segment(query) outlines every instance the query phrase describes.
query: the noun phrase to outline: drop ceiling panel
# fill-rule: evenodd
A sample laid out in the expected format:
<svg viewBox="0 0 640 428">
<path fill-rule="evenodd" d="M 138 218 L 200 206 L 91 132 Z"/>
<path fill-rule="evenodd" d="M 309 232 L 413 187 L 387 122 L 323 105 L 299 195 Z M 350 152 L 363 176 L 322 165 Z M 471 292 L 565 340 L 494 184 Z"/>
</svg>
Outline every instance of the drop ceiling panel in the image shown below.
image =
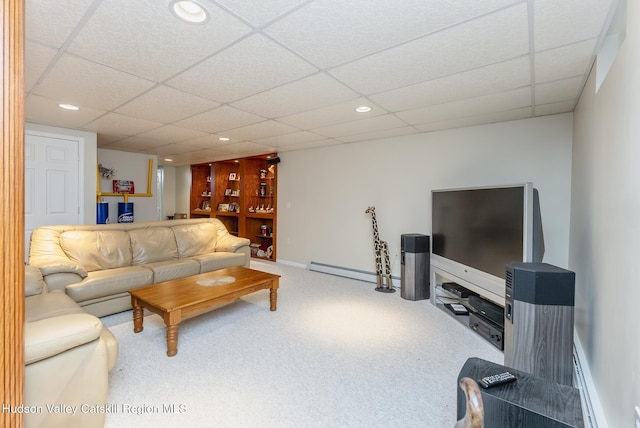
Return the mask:
<svg viewBox="0 0 640 428">
<path fill-rule="evenodd" d="M 39 44 L 27 41 L 25 44 L 25 91 L 29 93 L 55 56 L 57 52 L 56 50 Z"/>
<path fill-rule="evenodd" d="M 366 117 L 377 116 L 388 113 L 383 109 L 375 106 L 366 98 L 359 97 L 359 98 L 345 102 L 328 106 L 302 113 L 281 117 L 278 121 L 300 128 L 310 129 L 342 123 L 356 120 L 360 120 L 364 118 L 363 113 L 356 112 L 355 109 L 360 106 L 367 105 L 373 108 L 370 112 L 366 113 Z"/>
<path fill-rule="evenodd" d="M 367 141 L 400 136 L 409 135 L 415 134 L 419 132 L 415 127 L 409 126 L 405 126 L 397 128 L 388 129 L 380 131 L 368 133 L 347 136 L 338 138 L 343 142 L 348 143 L 363 141 Z"/>
<path fill-rule="evenodd" d="M 536 85 L 535 90 L 535 96 L 536 104 L 547 104 L 576 99 L 582 90 L 584 84 L 584 80 L 582 76 L 578 77 Z"/>
<path fill-rule="evenodd" d="M 28 102 L 26 103 L 25 114 L 26 121 L 29 121 L 62 127 L 77 129 L 105 114 L 105 111 L 88 108 L 84 108 L 77 111 L 72 111 L 63 109 L 58 106 L 59 102 L 48 98 L 30 94 L 27 98 Z M 47 121 L 40 120 L 43 117 L 48 117 Z"/>
<path fill-rule="evenodd" d="M 264 121 L 265 118 L 225 105 L 214 109 L 175 123 L 178 126 L 195 129 L 201 131 L 214 133 L 223 132 L 229 129 L 237 128 L 259 122 Z"/>
<path fill-rule="evenodd" d="M 99 129 L 108 129 L 112 133 L 131 136 L 152 130 L 153 129 L 161 127 L 163 124 L 114 113 L 110 113 L 88 124 L 85 128 L 92 131 L 96 131 Z"/>
<path fill-rule="evenodd" d="M 317 109 L 333 104 L 341 103 L 359 97 L 355 92 L 323 73 L 314 75 L 244 99 L 232 104 L 236 107 L 265 117 L 274 118 Z"/>
<path fill-rule="evenodd" d="M 509 8 L 416 40 L 393 49 L 385 51 L 331 70 L 331 74 L 360 93 L 376 93 L 468 70 L 518 57 L 528 53 L 527 4 L 520 4 Z"/>
<path fill-rule="evenodd" d="M 406 126 L 407 124 L 392 114 L 385 114 L 387 115 L 378 116 L 326 127 L 313 129 L 313 132 L 327 137 L 336 138 L 352 135 L 362 134 Z"/>
<path fill-rule="evenodd" d="M 221 49 L 251 31 L 250 27 L 242 23 L 211 3 L 206 3 L 206 7 L 210 12 L 210 19 L 206 24 L 195 25 L 182 22 L 171 13 L 167 1 L 102 0 L 98 8 L 70 45 L 68 51 L 127 72 L 159 82 L 172 76 Z"/>
<path fill-rule="evenodd" d="M 585 70 L 588 70 L 594 59 L 597 39 L 591 39 L 586 41 L 538 53 L 535 58 L 535 75 L 536 83 L 546 82 L 568 78 L 584 74 Z"/>
<path fill-rule="evenodd" d="M 564 113 L 570 111 L 572 111 L 576 103 L 573 99 L 570 101 L 565 101 L 556 103 L 537 105 L 535 107 L 535 112 L 537 116 L 549 115 L 554 114 Z"/>
<path fill-rule="evenodd" d="M 463 100 L 400 113 L 396 114 L 402 119 L 411 124 L 416 125 L 433 122 L 442 122 L 448 120 L 463 118 L 473 116 L 480 116 L 502 111 L 506 111 L 524 107 L 531 105 L 531 89 L 526 87 L 510 91 Z"/>
<path fill-rule="evenodd" d="M 51 1 L 53 0 L 29 0 L 25 2 L 25 38 L 31 41 L 35 41 L 58 48 L 61 47 L 73 31 L 94 0 L 73 0 L 73 7 L 68 7 L 68 2 L 63 0 Z"/>
<path fill-rule="evenodd" d="M 299 131 L 298 129 L 272 120 L 268 120 L 232 130 L 225 131 L 225 136 L 229 137 L 233 140 L 238 141 L 251 141 L 263 137 L 270 137 L 276 135 L 282 135 Z"/>
<path fill-rule="evenodd" d="M 193 95 L 183 93 L 177 90 L 163 85 L 159 85 L 129 102 L 116 110 L 119 113 L 143 119 L 166 123 L 172 123 L 214 108 L 220 105 L 218 103 Z"/>
<path fill-rule="evenodd" d="M 35 94 L 44 96 L 83 107 L 106 110 L 111 110 L 151 88 L 155 83 L 126 73 L 66 54 L 61 58 L 34 91 Z"/>
<path fill-rule="evenodd" d="M 254 142 L 258 144 L 276 147 L 276 148 L 296 144 L 312 142 L 326 139 L 326 137 L 307 131 L 300 131 L 283 135 L 279 135 L 265 138 L 257 139 Z"/>
<path fill-rule="evenodd" d="M 535 51 L 541 51 L 588 39 L 597 38 L 604 29 L 603 24 L 614 0 L 535 0 L 534 5 L 534 27 Z"/>
<path fill-rule="evenodd" d="M 499 8 L 513 2 L 509 0 L 478 1 L 472 0 L 403 0 L 401 8 L 396 3 L 385 0 L 372 0 L 364 2 L 348 2 L 337 0 L 315 0 L 267 28 L 266 33 L 279 40 L 320 67 L 329 68 L 427 34 Z M 384 33 L 384 38 L 380 34 L 380 28 L 393 29 Z"/>
<path fill-rule="evenodd" d="M 530 60 L 528 55 L 512 60 L 424 82 L 370 96 L 373 101 L 390 111 L 394 112 L 418 108 L 497 92 L 501 92 L 530 84 Z"/>
<path fill-rule="evenodd" d="M 165 125 L 137 135 L 139 137 L 157 141 L 166 144 L 180 142 L 206 136 L 206 133 L 202 132 L 170 125 Z"/>
<path fill-rule="evenodd" d="M 455 119 L 438 122 L 428 123 L 415 126 L 422 132 L 428 132 L 455 128 L 459 128 L 513 120 L 523 119 L 531 117 L 531 107 L 522 108 L 497 112 L 488 114 Z"/>
<path fill-rule="evenodd" d="M 234 14 L 238 15 L 243 19 L 247 21 L 252 25 L 260 27 L 293 9 L 297 6 L 309 0 L 270 0 L 266 2 L 261 1 L 257 2 L 249 2 L 245 0 L 216 0 L 216 2 L 226 8 Z"/>
<path fill-rule="evenodd" d="M 234 101 L 317 72 L 317 69 L 300 58 L 262 35 L 253 35 L 235 44 L 232 48 L 223 51 L 168 81 L 170 86 L 220 102 L 229 102 Z"/>
</svg>

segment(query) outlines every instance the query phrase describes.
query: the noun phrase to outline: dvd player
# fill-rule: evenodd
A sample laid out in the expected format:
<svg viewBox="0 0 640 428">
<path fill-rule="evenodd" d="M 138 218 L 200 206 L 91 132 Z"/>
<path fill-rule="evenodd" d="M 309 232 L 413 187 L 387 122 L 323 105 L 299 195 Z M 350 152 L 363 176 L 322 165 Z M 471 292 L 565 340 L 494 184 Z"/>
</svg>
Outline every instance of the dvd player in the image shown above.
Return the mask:
<svg viewBox="0 0 640 428">
<path fill-rule="evenodd" d="M 445 282 L 441 284 L 442 289 L 459 297 L 460 298 L 467 298 L 471 296 L 477 296 L 478 294 L 454 282 Z"/>
<path fill-rule="evenodd" d="M 472 310 L 480 314 L 485 318 L 500 326 L 504 326 L 504 308 L 484 298 L 477 296 L 471 296 L 468 301 L 468 305 L 470 306 Z"/>
<path fill-rule="evenodd" d="M 469 320 L 469 327 L 493 345 L 502 351 L 504 348 L 504 342 L 503 338 L 504 334 L 504 328 L 496 324 L 476 313 L 470 313 Z"/>
</svg>

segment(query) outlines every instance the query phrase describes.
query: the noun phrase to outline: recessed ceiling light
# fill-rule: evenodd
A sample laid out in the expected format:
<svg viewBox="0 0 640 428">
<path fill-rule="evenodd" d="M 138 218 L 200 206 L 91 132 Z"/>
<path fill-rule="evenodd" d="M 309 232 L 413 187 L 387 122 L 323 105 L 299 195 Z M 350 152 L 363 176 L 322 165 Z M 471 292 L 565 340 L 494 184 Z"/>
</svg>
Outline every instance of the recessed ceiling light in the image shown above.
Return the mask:
<svg viewBox="0 0 640 428">
<path fill-rule="evenodd" d="M 79 110 L 79 107 L 78 107 L 74 105 L 61 103 L 60 105 L 59 103 L 59 107 L 63 108 L 63 109 L 75 111 Z"/>
<path fill-rule="evenodd" d="M 209 20 L 209 14 L 205 8 L 195 1 L 175 0 L 170 3 L 170 9 L 173 14 L 182 20 L 190 23 L 203 24 Z"/>
<path fill-rule="evenodd" d="M 173 162 L 173 159 L 169 158 L 165 158 L 164 161 L 169 162 Z"/>
<path fill-rule="evenodd" d="M 356 108 L 355 111 L 359 113 L 366 113 L 371 111 L 372 109 L 371 107 L 367 106 L 360 106 Z"/>
<path fill-rule="evenodd" d="M 219 137 L 219 141 L 230 141 L 230 138 L 228 137 Z"/>
</svg>

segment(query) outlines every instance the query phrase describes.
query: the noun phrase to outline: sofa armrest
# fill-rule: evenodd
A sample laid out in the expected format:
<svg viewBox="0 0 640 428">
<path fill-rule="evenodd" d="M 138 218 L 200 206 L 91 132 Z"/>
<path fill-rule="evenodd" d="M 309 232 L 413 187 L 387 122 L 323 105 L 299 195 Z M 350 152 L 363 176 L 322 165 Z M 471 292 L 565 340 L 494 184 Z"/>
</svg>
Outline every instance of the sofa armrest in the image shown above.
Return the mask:
<svg viewBox="0 0 640 428">
<path fill-rule="evenodd" d="M 230 234 L 226 234 L 222 236 L 219 236 L 216 245 L 216 251 L 237 252 L 240 248 L 244 247 L 248 247 L 250 244 L 250 240 L 246 238 L 241 238 Z"/>
<path fill-rule="evenodd" d="M 96 317 L 83 312 L 82 314 L 72 314 L 59 316 L 26 323 L 24 332 L 25 338 L 25 364 L 30 364 L 56 355 L 70 349 L 95 340 L 100 336 L 103 326 L 100 320 Z"/>
<path fill-rule="evenodd" d="M 44 292 L 47 292 L 47 288 L 42 276 L 41 271 L 37 268 L 33 266 L 25 265 L 25 297 L 41 294 Z"/>
</svg>

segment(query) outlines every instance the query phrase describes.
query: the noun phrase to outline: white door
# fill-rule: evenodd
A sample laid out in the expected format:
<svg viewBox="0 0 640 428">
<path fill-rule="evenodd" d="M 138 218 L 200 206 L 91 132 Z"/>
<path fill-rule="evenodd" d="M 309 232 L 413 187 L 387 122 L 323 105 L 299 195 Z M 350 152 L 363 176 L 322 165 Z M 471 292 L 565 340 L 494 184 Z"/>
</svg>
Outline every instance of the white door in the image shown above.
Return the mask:
<svg viewBox="0 0 640 428">
<path fill-rule="evenodd" d="M 79 148 L 80 142 L 77 137 L 55 135 L 31 131 L 27 131 L 25 137 L 25 262 L 28 261 L 29 247 L 31 233 L 36 227 L 44 225 L 67 224 L 79 224 L 80 215 L 79 202 Z"/>
</svg>

